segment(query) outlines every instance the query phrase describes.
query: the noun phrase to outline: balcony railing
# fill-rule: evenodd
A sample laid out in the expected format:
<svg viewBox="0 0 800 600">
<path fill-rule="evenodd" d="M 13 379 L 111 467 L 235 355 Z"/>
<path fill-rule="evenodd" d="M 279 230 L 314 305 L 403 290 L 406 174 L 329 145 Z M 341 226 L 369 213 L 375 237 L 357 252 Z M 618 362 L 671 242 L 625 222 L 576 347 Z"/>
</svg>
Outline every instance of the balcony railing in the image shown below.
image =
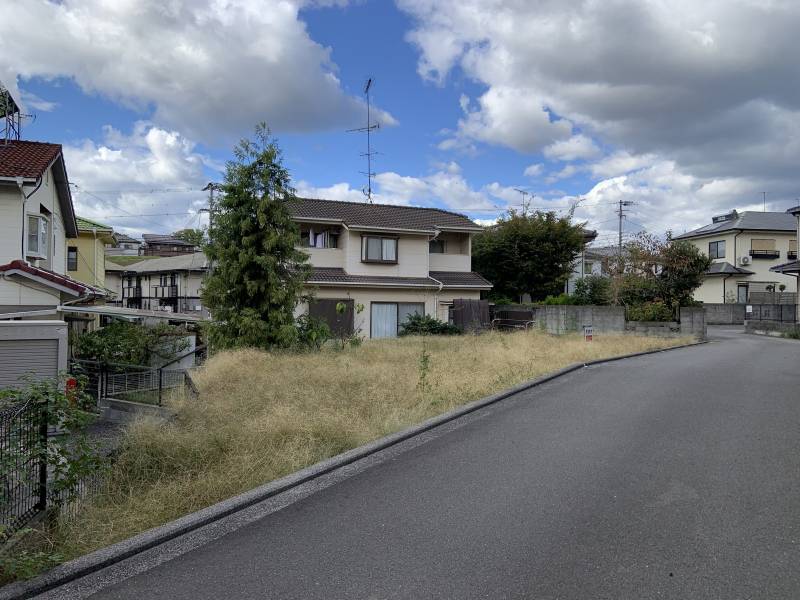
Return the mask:
<svg viewBox="0 0 800 600">
<path fill-rule="evenodd" d="M 142 288 L 139 286 L 127 286 L 123 288 L 123 296 L 127 298 L 142 298 Z"/>
<path fill-rule="evenodd" d="M 790 260 L 796 260 L 798 256 L 798 252 L 791 250 L 787 252 L 787 259 Z"/>
<path fill-rule="evenodd" d="M 153 287 L 153 296 L 156 298 L 172 298 L 177 297 L 178 293 L 178 285 L 158 285 Z"/>
<path fill-rule="evenodd" d="M 772 259 L 779 258 L 780 254 L 779 250 L 757 250 L 751 249 L 748 254 L 754 259 Z"/>
</svg>

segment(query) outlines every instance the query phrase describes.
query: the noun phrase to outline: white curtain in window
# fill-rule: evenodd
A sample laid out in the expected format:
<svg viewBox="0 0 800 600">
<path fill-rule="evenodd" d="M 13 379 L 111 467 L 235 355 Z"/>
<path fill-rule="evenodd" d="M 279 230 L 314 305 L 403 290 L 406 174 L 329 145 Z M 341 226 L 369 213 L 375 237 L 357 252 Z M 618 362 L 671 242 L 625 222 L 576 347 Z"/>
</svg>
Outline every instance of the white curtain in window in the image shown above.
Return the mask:
<svg viewBox="0 0 800 600">
<path fill-rule="evenodd" d="M 383 247 L 383 254 L 382 259 L 386 261 L 396 261 L 396 249 L 397 239 L 382 239 Z"/>
<path fill-rule="evenodd" d="M 397 304 L 372 303 L 371 306 L 371 338 L 385 338 L 396 337 L 398 325 L 397 320 Z"/>
</svg>

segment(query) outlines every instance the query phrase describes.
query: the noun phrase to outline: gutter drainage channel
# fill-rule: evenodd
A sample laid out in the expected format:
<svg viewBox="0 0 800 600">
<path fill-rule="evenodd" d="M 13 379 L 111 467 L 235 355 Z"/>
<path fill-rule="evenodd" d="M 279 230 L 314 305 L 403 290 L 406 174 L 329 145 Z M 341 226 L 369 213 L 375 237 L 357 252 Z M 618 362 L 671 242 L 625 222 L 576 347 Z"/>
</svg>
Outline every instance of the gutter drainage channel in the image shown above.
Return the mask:
<svg viewBox="0 0 800 600">
<path fill-rule="evenodd" d="M 65 563 L 40 576 L 28 581 L 13 583 L 0 589 L 0 600 L 27 599 L 100 570 L 254 505 L 425 432 L 491 405 L 518 393 L 538 386 L 583 368 L 636 357 L 707 344 L 707 340 L 693 343 L 573 364 L 547 375 L 523 383 L 493 395 L 472 402 L 399 432 L 389 435 L 302 469 L 294 473 L 147 531 Z"/>
</svg>

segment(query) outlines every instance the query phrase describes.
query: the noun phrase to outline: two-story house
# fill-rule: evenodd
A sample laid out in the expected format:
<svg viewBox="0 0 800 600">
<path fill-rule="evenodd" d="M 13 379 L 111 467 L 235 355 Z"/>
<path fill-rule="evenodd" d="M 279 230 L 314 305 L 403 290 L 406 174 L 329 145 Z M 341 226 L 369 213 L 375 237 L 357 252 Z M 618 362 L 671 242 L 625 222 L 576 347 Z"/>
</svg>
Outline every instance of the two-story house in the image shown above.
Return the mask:
<svg viewBox="0 0 800 600">
<path fill-rule="evenodd" d="M 711 258 L 713 262 L 702 284 L 694 293 L 694 299 L 708 303 L 770 303 L 783 285 L 787 292 L 779 297 L 790 300 L 795 288 L 795 279 L 788 274 L 771 271 L 772 267 L 797 259 L 797 226 L 795 217 L 788 212 L 738 212 L 734 210 L 726 214 L 713 217 L 713 223 L 675 237 L 690 242 Z"/>
<path fill-rule="evenodd" d="M 67 271 L 70 276 L 80 281 L 96 287 L 101 287 L 105 285 L 105 250 L 106 244 L 115 244 L 113 228 L 77 215 L 76 220 L 78 232 L 77 238 L 68 240 L 67 247 Z"/>
<path fill-rule="evenodd" d="M 111 256 L 136 256 L 141 254 L 141 247 L 143 242 L 119 232 L 113 232 L 113 242 L 107 243 L 105 247 L 105 254 Z"/>
<path fill-rule="evenodd" d="M 325 320 L 333 327 L 354 331 L 371 338 L 395 337 L 407 316 L 414 313 L 425 314 L 447 321 L 455 299 L 479 299 L 481 291 L 491 290 L 491 284 L 471 269 L 471 240 L 482 228 L 465 216 L 441 209 L 296 198 L 287 202 L 290 214 L 300 227 L 302 248 L 308 255 L 312 271 L 307 284 L 315 299 L 311 304 L 298 306 L 298 314 L 308 312 Z M 345 315 L 336 315 L 336 304 L 343 302 L 347 308 Z"/>
<path fill-rule="evenodd" d="M 61 145 L 30 141 L 8 140 L 0 143 L 0 313 L 8 318 L 12 315 L 28 318 L 50 318 L 56 316 L 58 306 L 64 302 L 76 303 L 103 296 L 103 290 L 69 276 L 68 271 L 67 241 L 77 240 L 78 230 Z"/>
<path fill-rule="evenodd" d="M 177 238 L 172 235 L 154 234 L 143 234 L 143 238 L 144 242 L 142 250 L 142 254 L 148 256 L 174 256 L 178 255 L 191 254 L 198 251 L 198 247 L 191 243 Z"/>
<path fill-rule="evenodd" d="M 106 264 L 105 285 L 114 295 L 113 304 L 126 308 L 131 308 L 178 313 L 204 313 L 201 301 L 200 294 L 203 278 L 208 270 L 208 260 L 203 252 L 150 259 L 123 266 L 110 262 Z"/>
</svg>

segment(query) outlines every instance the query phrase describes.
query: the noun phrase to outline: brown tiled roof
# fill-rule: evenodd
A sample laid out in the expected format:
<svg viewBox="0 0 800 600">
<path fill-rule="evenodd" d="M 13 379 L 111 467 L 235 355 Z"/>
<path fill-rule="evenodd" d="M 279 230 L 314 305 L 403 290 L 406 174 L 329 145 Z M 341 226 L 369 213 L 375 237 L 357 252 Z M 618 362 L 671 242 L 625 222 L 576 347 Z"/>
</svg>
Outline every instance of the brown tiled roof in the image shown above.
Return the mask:
<svg viewBox="0 0 800 600">
<path fill-rule="evenodd" d="M 35 267 L 24 261 L 19 259 L 0 266 L 0 272 L 11 274 L 17 273 L 24 276 L 26 275 L 35 277 L 71 290 L 77 295 L 87 295 L 102 296 L 106 294 L 102 289 L 91 286 L 64 275 L 59 274 L 39 267 Z"/>
<path fill-rule="evenodd" d="M 491 283 L 476 272 L 460 272 L 438 271 L 431 271 L 429 276 L 441 282 L 447 287 L 460 287 L 464 286 L 473 287 L 481 287 L 487 289 L 492 287 Z"/>
<path fill-rule="evenodd" d="M 159 244 L 181 246 L 195 246 L 194 244 L 170 235 L 158 234 L 143 234 L 143 239 L 146 244 Z"/>
<path fill-rule="evenodd" d="M 341 268 L 328 268 L 318 267 L 313 268 L 307 282 L 312 285 L 334 285 L 338 284 L 351 285 L 401 287 L 405 286 L 412 287 L 423 287 L 435 289 L 439 287 L 440 281 L 446 288 L 471 287 L 479 286 L 486 289 L 490 288 L 491 284 L 478 274 L 473 272 L 431 272 L 429 277 L 406 277 L 384 276 L 352 275 L 347 273 Z"/>
<path fill-rule="evenodd" d="M 433 232 L 444 229 L 462 229 L 481 231 L 481 227 L 464 215 L 436 208 L 431 208 L 350 202 L 330 200 L 297 198 L 288 201 L 287 205 L 292 216 L 297 219 L 311 220 L 316 219 L 334 219 L 354 228 L 359 226 L 392 229 L 413 229 Z"/>
<path fill-rule="evenodd" d="M 0 177 L 21 177 L 27 179 L 35 179 L 43 174 L 61 152 L 61 145 L 41 142 L 13 140 L 6 144 L 0 143 Z"/>
</svg>

